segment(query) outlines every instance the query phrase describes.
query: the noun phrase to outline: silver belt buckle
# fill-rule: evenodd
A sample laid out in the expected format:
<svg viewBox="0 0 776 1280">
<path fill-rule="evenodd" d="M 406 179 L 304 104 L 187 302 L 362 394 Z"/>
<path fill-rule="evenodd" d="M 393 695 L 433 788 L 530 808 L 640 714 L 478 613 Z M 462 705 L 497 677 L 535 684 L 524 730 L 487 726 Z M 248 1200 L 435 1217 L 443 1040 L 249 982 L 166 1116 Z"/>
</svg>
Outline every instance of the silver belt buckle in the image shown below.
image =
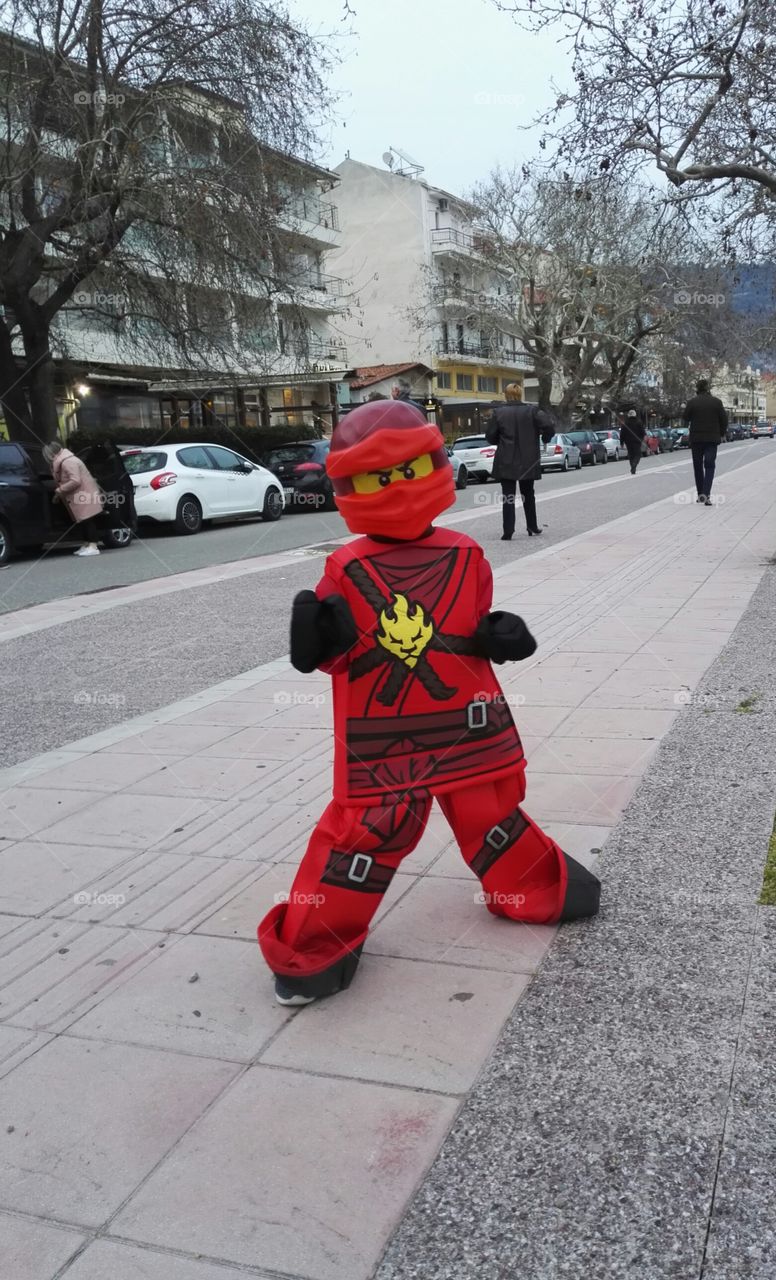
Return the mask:
<svg viewBox="0 0 776 1280">
<path fill-rule="evenodd" d="M 499 825 L 495 825 L 486 835 L 485 840 L 494 850 L 499 851 L 505 847 L 509 840 L 509 834 Z"/>
<path fill-rule="evenodd" d="M 467 724 L 470 729 L 482 729 L 487 727 L 488 709 L 488 703 L 482 700 L 476 700 L 467 705 Z"/>
<path fill-rule="evenodd" d="M 369 855 L 363 853 L 359 853 L 354 856 L 347 877 L 347 879 L 355 883 L 361 884 L 365 882 L 372 867 L 374 859 Z M 357 873 L 357 866 L 359 869 Z"/>
</svg>

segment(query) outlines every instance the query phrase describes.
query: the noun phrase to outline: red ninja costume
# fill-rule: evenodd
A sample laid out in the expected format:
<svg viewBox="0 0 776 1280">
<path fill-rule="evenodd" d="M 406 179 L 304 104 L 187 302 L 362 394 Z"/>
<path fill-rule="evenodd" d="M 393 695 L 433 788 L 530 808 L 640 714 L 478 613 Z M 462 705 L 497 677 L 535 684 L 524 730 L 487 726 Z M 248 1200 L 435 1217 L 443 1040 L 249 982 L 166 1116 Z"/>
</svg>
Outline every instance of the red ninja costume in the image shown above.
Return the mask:
<svg viewBox="0 0 776 1280">
<path fill-rule="evenodd" d="M 278 994 L 312 998 L 346 988 L 354 974 L 370 922 L 398 866 L 419 842 L 435 797 L 452 828 L 467 864 L 481 881 L 489 911 L 517 920 L 544 923 L 596 914 L 600 889 L 597 879 L 546 836 L 519 807 L 525 795 L 525 761 L 519 735 L 490 663 L 531 656 L 537 645 L 516 615 L 491 611 L 492 575 L 481 547 L 466 535 L 432 526 L 431 520 L 454 501 L 452 470 L 438 429 L 406 402 L 373 402 L 351 412 L 335 430 L 327 463 L 338 505 L 352 532 L 365 534 L 331 554 L 316 592 L 303 592 L 295 599 L 291 635 L 291 662 L 305 672 L 320 666 L 333 676 L 335 751 L 333 798 L 313 833 L 287 903 L 276 905 L 258 926 L 260 947 L 278 982 Z"/>
</svg>

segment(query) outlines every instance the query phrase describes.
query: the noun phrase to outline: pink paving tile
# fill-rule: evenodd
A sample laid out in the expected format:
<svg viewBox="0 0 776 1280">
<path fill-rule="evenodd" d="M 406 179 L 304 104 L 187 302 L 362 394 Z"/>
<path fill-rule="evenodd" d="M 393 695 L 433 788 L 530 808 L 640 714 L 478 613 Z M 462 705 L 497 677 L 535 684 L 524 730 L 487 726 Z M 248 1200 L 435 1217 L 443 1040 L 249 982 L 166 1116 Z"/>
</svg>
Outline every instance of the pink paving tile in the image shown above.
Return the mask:
<svg viewBox="0 0 776 1280">
<path fill-rule="evenodd" d="M 577 773 L 591 773 L 622 776 L 641 776 L 645 771 L 659 744 L 656 739 L 625 739 L 606 737 L 591 738 L 575 737 L 553 737 L 542 744 L 528 758 L 528 778 L 535 772 L 572 774 Z"/>
<path fill-rule="evenodd" d="M 559 737 L 597 738 L 602 737 L 642 739 L 661 738 L 669 731 L 677 709 L 666 710 L 597 709 L 587 708 L 573 711 L 553 732 Z"/>
<path fill-rule="evenodd" d="M 492 969 L 513 974 L 534 972 L 556 932 L 555 927 L 522 924 L 492 915 L 481 901 L 481 888 L 476 880 L 433 878 L 427 876 L 419 880 L 391 912 L 376 924 L 367 941 L 366 950 L 369 954 L 439 962 L 480 969 Z"/>
<path fill-rule="evenodd" d="M 95 799 L 94 793 L 87 791 L 54 792 L 43 788 L 39 790 L 28 787 L 13 787 L 0 794 L 0 831 L 5 840 L 24 840 L 37 832 L 93 803 Z"/>
<path fill-rule="evenodd" d="M 165 1250 L 161 1252 L 108 1238 L 94 1240 L 67 1273 L 67 1280 L 255 1280 L 260 1274 L 251 1268 L 250 1273 L 221 1264 L 175 1255 Z"/>
<path fill-rule="evenodd" d="M 233 1064 L 127 1046 L 81 1041 L 59 1036 L 0 1082 L 0 1110 L 14 1119 L 14 1132 L 4 1138 L 4 1158 L 0 1165 L 0 1206 L 96 1228 L 114 1212 L 236 1073 Z"/>
<path fill-rule="evenodd" d="M 134 753 L 104 752 L 100 751 L 79 757 L 46 773 L 37 775 L 34 780 L 34 789 L 49 788 L 65 790 L 75 789 L 108 792 L 120 790 L 136 782 L 141 778 L 151 773 L 158 767 L 156 759 L 149 755 Z"/>
<path fill-rule="evenodd" d="M 325 1078 L 261 1066 L 252 1068 L 194 1127 L 115 1220 L 117 1234 L 231 1262 L 324 1280 L 368 1280 L 411 1194 L 428 1167 L 454 1117 L 457 1104 L 453 1099 L 351 1080 Z M 357 1215 L 358 1229 L 354 1231 L 354 1205 L 369 1204 L 369 1211 Z M 305 1178 L 300 1179 L 299 1151 L 304 1151 Z M 250 1137 L 246 1141 L 246 1117 L 250 1117 Z"/>
<path fill-rule="evenodd" d="M 70 910 L 74 910 L 74 896 L 124 863 L 134 859 L 135 851 L 113 847 L 59 845 L 42 839 L 32 839 L 0 848 L 0 909 L 24 916 L 33 916 L 51 909 L 66 899 Z"/>
<path fill-rule="evenodd" d="M 46 931 L 19 947 L 3 964 L 8 977 L 0 989 L 3 1018 L 14 1025 L 38 1031 L 60 1030 L 94 1003 L 104 998 L 112 987 L 123 982 L 135 968 L 145 970 L 159 958 L 162 947 L 175 945 L 177 940 L 166 935 L 144 931 L 121 931 L 95 926 L 71 926 L 65 922 L 51 922 Z"/>
<path fill-rule="evenodd" d="M 592 825 L 611 825 L 617 821 L 631 797 L 639 781 L 638 777 L 623 777 L 615 775 L 579 774 L 575 776 L 559 773 L 541 773 L 531 770 L 528 775 L 527 793 L 524 808 L 540 825 L 549 820 L 588 823 Z"/>
<path fill-rule="evenodd" d="M 67 1260 L 75 1253 L 85 1239 L 85 1235 L 43 1222 L 0 1213 L 0 1237 L 3 1247 L 3 1265 L 8 1280 L 53 1280 Z"/>
<path fill-rule="evenodd" d="M 152 758 L 161 755 L 187 756 L 210 747 L 219 742 L 224 743 L 238 731 L 234 725 L 182 725 L 177 721 L 154 726 L 142 732 L 124 739 L 104 749 L 108 753 L 133 753 L 150 754 Z"/>
<path fill-rule="evenodd" d="M 185 759 L 175 758 L 165 759 L 164 763 L 154 762 L 153 771 L 125 788 L 127 794 L 139 796 L 194 796 L 206 799 L 229 800 L 251 787 L 271 786 L 270 778 L 283 766 L 272 756 L 241 758 L 217 758 L 206 752 Z"/>
<path fill-rule="evenodd" d="M 271 980 L 255 940 L 240 943 L 225 937 L 190 935 L 168 949 L 156 960 L 151 981 L 145 972 L 137 973 L 69 1027 L 69 1035 L 103 1040 L 131 1042 L 182 1053 L 248 1063 L 293 1014 L 275 1003 Z"/>
<path fill-rule="evenodd" d="M 143 798 L 127 794 L 121 794 L 95 799 L 94 793 L 82 793 L 92 803 L 42 831 L 39 838 L 65 844 L 79 844 L 102 845 L 114 843 L 124 847 L 142 849 L 158 846 L 166 837 L 178 832 L 183 833 L 187 825 L 206 815 L 216 817 L 218 802 L 186 797 L 156 796 L 152 798 Z M 50 794 L 41 790 L 40 795 L 44 796 Z"/>
<path fill-rule="evenodd" d="M 460 967 L 366 956 L 349 990 L 306 1011 L 283 1029 L 261 1057 L 262 1062 L 314 1072 L 379 1081 L 458 1094 L 470 1088 L 501 1027 L 530 979 L 525 975 L 487 972 Z"/>
</svg>

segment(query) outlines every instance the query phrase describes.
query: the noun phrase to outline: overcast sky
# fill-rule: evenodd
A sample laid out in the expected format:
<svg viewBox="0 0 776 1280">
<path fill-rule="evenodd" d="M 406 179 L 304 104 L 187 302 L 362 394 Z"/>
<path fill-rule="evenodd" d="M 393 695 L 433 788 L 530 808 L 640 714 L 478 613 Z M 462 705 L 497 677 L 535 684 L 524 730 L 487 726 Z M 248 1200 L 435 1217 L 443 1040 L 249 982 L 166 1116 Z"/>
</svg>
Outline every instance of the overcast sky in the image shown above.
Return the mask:
<svg viewBox="0 0 776 1280">
<path fill-rule="evenodd" d="M 424 166 L 427 180 L 461 195 L 499 164 L 507 164 L 537 155 L 538 132 L 522 133 L 518 129 L 553 101 L 551 81 L 569 86 L 569 55 L 553 35 L 531 36 L 520 29 L 510 15 L 499 11 L 491 0 L 348 0 L 355 14 L 343 22 L 344 0 L 288 0 L 292 13 L 298 14 L 313 31 L 336 33 L 343 61 L 335 73 L 335 87 L 339 94 L 338 121 L 323 142 L 321 161 L 333 167 L 350 151 L 351 158 L 380 166 L 388 146 L 399 147 Z"/>
</svg>

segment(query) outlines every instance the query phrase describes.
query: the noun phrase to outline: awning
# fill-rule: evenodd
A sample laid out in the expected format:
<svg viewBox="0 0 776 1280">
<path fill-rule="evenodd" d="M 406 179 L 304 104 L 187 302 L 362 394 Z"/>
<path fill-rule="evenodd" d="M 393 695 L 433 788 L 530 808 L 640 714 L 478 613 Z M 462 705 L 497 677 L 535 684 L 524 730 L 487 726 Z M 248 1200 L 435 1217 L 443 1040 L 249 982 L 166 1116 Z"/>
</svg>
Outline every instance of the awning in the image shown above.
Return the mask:
<svg viewBox="0 0 776 1280">
<path fill-rule="evenodd" d="M 270 375 L 236 376 L 229 378 L 220 377 L 212 381 L 204 379 L 164 380 L 147 384 L 149 391 L 161 393 L 200 396 L 241 388 L 245 389 L 313 385 L 334 381 L 341 381 L 353 371 L 344 366 L 321 365 L 318 369 L 306 370 L 280 375 Z"/>
</svg>

